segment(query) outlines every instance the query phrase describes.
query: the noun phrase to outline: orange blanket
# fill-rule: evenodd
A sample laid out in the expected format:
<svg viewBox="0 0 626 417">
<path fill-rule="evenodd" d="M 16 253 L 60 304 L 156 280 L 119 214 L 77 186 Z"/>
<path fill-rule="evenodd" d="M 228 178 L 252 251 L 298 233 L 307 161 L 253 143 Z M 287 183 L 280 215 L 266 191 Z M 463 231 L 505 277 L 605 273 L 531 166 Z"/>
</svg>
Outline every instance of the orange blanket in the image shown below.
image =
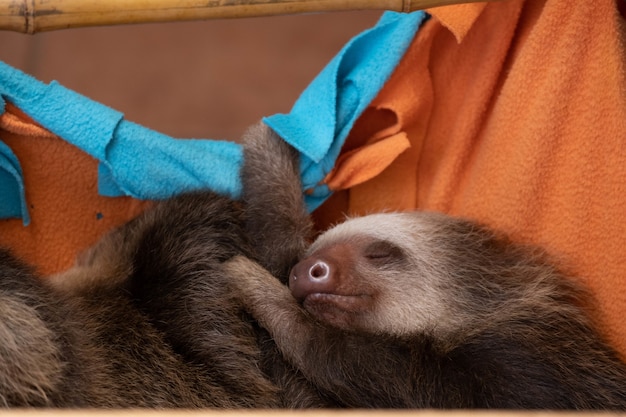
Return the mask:
<svg viewBox="0 0 626 417">
<path fill-rule="evenodd" d="M 621 317 L 626 311 L 626 132 L 626 97 L 622 21 L 613 0 L 576 1 L 564 0 L 505 0 L 493 3 L 452 6 L 430 10 L 435 17 L 424 25 L 393 77 L 354 128 L 335 171 L 326 180 L 338 192 L 316 213 L 320 226 L 341 218 L 343 212 L 364 213 L 378 210 L 423 208 L 471 217 L 511 233 L 517 240 L 541 244 L 558 255 L 586 280 L 599 298 L 602 324 L 615 345 L 626 355 L 626 325 Z M 70 266 L 77 251 L 90 245 L 104 232 L 139 213 L 148 204 L 125 198 L 100 198 L 96 191 L 96 161 L 33 123 L 13 108 L 0 117 L 0 137 L 12 148 L 23 166 L 32 224 L 24 228 L 20 220 L 0 220 L 0 244 L 11 246 L 18 254 L 47 274 Z"/>
<path fill-rule="evenodd" d="M 626 82 L 624 70 L 624 23 L 614 0 L 575 1 L 565 0 L 506 0 L 501 2 L 442 7 L 428 11 L 435 17 L 424 25 L 394 75 L 353 129 L 335 170 L 325 179 L 332 189 L 339 190 L 316 214 L 321 227 L 340 218 L 339 213 L 361 214 L 379 210 L 420 208 L 473 218 L 508 232 L 518 241 L 540 244 L 562 259 L 564 264 L 586 280 L 598 298 L 600 320 L 611 341 L 626 355 L 626 218 Z M 411 146 L 396 158 L 395 154 L 407 139 Z"/>
</svg>

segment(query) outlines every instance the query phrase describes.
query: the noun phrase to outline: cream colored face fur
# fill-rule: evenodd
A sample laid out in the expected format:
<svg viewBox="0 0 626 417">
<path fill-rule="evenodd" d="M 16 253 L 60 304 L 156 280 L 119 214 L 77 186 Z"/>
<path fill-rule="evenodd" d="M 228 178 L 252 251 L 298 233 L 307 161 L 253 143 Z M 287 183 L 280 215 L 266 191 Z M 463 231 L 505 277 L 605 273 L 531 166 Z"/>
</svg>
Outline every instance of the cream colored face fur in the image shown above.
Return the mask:
<svg viewBox="0 0 626 417">
<path fill-rule="evenodd" d="M 457 297 L 451 296 L 452 280 L 448 272 L 450 268 L 450 250 L 445 247 L 445 232 L 442 227 L 441 216 L 431 213 L 385 213 L 350 219 L 320 236 L 309 249 L 308 254 L 338 242 L 354 240 L 359 237 L 379 241 L 391 242 L 402 250 L 405 259 L 401 262 L 384 265 L 374 265 L 364 260 L 356 260 L 357 270 L 354 279 L 368 279 L 367 285 L 377 288 L 373 309 L 360 316 L 355 326 L 369 332 L 392 334 L 399 336 L 425 332 L 450 333 L 459 327 L 454 300 Z"/>
</svg>

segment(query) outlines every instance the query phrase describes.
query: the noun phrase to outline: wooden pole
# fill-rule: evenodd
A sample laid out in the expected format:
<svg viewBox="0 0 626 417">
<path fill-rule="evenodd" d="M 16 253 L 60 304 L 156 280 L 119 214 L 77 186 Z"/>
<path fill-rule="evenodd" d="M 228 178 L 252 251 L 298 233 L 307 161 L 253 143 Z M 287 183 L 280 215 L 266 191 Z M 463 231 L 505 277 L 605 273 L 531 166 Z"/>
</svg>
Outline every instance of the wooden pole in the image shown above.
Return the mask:
<svg viewBox="0 0 626 417">
<path fill-rule="evenodd" d="M 332 11 L 363 10 L 388 10 L 407 12 L 444 5 L 470 2 L 479 0 L 203 0 L 21 0 L 0 0 L 0 29 L 32 34 L 39 32 L 78 27 L 157 22 L 233 18 Z"/>
</svg>

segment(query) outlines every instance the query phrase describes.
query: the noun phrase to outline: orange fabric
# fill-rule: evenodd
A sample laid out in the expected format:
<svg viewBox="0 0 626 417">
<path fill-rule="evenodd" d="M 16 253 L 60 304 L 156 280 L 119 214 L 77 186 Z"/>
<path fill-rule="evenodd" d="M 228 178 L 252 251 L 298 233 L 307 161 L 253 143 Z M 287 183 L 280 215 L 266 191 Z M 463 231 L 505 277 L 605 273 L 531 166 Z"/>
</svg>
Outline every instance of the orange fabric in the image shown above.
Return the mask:
<svg viewBox="0 0 626 417">
<path fill-rule="evenodd" d="M 404 132 L 400 132 L 372 143 L 368 143 L 357 149 L 343 153 L 338 159 L 337 164 L 342 169 L 336 172 L 332 170 L 328 175 L 326 182 L 331 189 L 346 189 L 362 183 L 378 175 L 402 153 L 410 147 L 410 143 Z"/>
<path fill-rule="evenodd" d="M 507 0 L 493 3 L 446 7 L 430 10 L 434 17 L 423 26 L 392 78 L 357 123 L 348 141 L 351 158 L 356 158 L 361 144 L 384 131 L 387 136 L 405 133 L 412 146 L 394 159 L 392 149 L 387 156 L 362 157 L 359 164 L 371 180 L 337 193 L 315 213 L 320 226 L 342 219 L 345 213 L 358 215 L 375 211 L 426 209 L 472 218 L 508 233 L 516 240 L 541 245 L 561 259 L 568 268 L 585 280 L 597 296 L 601 326 L 615 346 L 626 356 L 626 222 L 626 82 L 624 70 L 624 22 L 614 0 L 577 1 L 563 0 Z M 332 177 L 343 175 L 340 163 L 327 181 L 339 190 Z"/>
<path fill-rule="evenodd" d="M 13 106 L 7 105 L 5 111 L 0 117 L 0 139 L 10 147 L 19 159 L 24 175 L 27 201 L 32 223 L 25 227 L 20 219 L 0 220 L 0 245 L 11 248 L 15 254 L 35 266 L 41 274 L 50 274 L 65 269 L 71 265 L 77 253 L 91 245 L 105 232 L 139 214 L 149 203 L 126 198 L 108 198 L 99 196 L 97 192 L 97 161 L 78 149 L 39 126 Z"/>
</svg>

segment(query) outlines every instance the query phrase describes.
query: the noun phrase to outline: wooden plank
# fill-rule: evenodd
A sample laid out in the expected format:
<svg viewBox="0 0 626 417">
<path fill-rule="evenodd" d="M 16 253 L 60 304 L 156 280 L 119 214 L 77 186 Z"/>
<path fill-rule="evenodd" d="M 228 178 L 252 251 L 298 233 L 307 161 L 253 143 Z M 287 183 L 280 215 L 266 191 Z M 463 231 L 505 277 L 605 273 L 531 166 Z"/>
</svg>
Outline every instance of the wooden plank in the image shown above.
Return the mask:
<svg viewBox="0 0 626 417">
<path fill-rule="evenodd" d="M 31 34 L 39 32 L 79 27 L 173 21 L 200 20 L 222 18 L 237 18 L 259 16 L 354 10 L 391 10 L 401 12 L 407 12 L 445 5 L 471 2 L 476 0 L 204 0 L 15 0 L 0 0 L 0 30 L 7 30 Z"/>
</svg>

